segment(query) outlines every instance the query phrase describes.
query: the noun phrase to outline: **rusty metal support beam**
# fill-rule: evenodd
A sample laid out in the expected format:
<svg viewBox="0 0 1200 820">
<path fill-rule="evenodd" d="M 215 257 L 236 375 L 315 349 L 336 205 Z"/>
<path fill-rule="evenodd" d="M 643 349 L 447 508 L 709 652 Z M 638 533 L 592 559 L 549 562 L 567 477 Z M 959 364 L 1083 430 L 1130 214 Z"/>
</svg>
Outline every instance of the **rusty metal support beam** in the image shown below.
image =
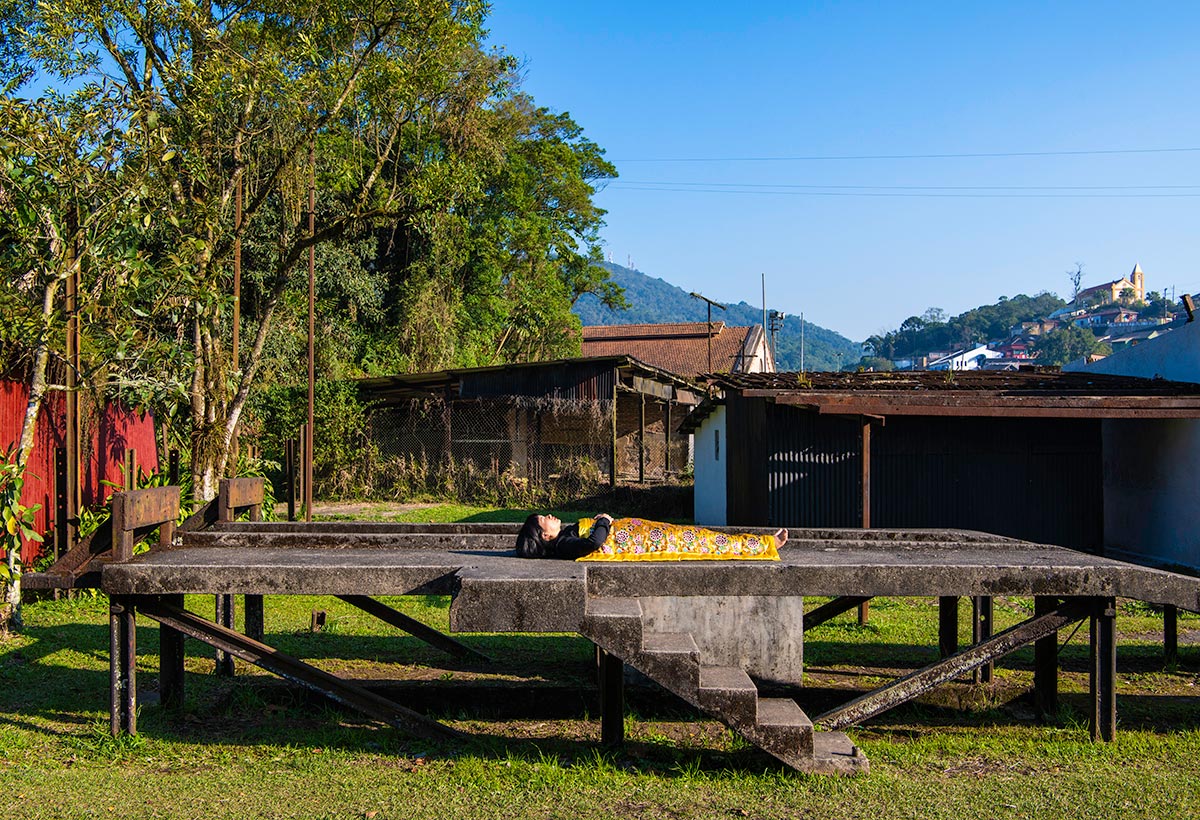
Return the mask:
<svg viewBox="0 0 1200 820">
<path fill-rule="evenodd" d="M 938 600 L 939 620 L 939 657 L 948 658 L 956 654 L 958 650 L 958 606 L 959 602 L 957 596 L 940 596 Z"/>
<path fill-rule="evenodd" d="M 1164 664 L 1170 666 L 1178 663 L 1178 608 L 1174 605 L 1165 605 L 1163 609 L 1164 619 Z"/>
<path fill-rule="evenodd" d="M 624 662 L 618 657 L 600 648 L 598 657 L 599 667 L 601 710 L 601 740 L 603 745 L 611 747 L 621 747 L 624 742 Z"/>
<path fill-rule="evenodd" d="M 132 735 L 136 733 L 136 634 L 135 611 L 129 599 L 122 597 L 115 597 L 110 600 L 110 733 L 115 736 L 125 733 Z"/>
<path fill-rule="evenodd" d="M 215 606 L 214 621 L 225 629 L 233 631 L 235 619 L 235 600 L 233 594 L 216 594 L 215 599 Z M 215 650 L 215 666 L 214 673 L 220 676 L 231 677 L 235 674 L 234 655 L 222 648 L 214 644 Z"/>
<path fill-rule="evenodd" d="M 244 599 L 244 622 L 245 634 L 255 640 L 262 642 L 265 636 L 265 625 L 264 596 L 256 594 L 245 594 Z"/>
<path fill-rule="evenodd" d="M 1057 713 L 1058 675 L 1058 644 L 1056 635 L 1049 635 L 1036 642 L 1034 652 L 1034 703 L 1037 714 L 1044 719 L 1051 718 Z M 1058 598 L 1043 596 L 1036 596 L 1034 613 L 1035 617 L 1047 614 L 1055 610 L 1058 605 Z"/>
<path fill-rule="evenodd" d="M 803 616 L 803 631 L 807 631 L 826 622 L 839 615 L 857 608 L 861 611 L 861 607 L 867 606 L 870 596 L 840 596 L 809 612 L 805 612 Z"/>
<path fill-rule="evenodd" d="M 184 634 L 164 624 L 159 629 L 159 681 L 160 703 L 165 709 L 177 709 L 183 707 L 185 696 L 184 676 L 185 670 L 185 662 Z M 184 609 L 184 594 L 165 596 L 163 601 L 179 609 Z"/>
<path fill-rule="evenodd" d="M 1092 614 L 1093 606 L 1088 599 L 1071 599 L 1050 613 L 1034 617 L 958 654 L 905 676 L 819 716 L 813 722 L 829 730 L 836 730 L 855 725 L 914 698 L 931 689 L 964 675 L 982 665 L 996 660 L 1032 642 L 1056 633 L 1060 629 Z"/>
<path fill-rule="evenodd" d="M 1091 601 L 1093 609 L 1090 624 L 1090 659 L 1091 663 L 1090 686 L 1091 703 L 1090 726 L 1092 739 L 1111 742 L 1115 739 L 1116 719 L 1116 632 L 1115 627 L 1116 605 L 1115 598 L 1096 598 Z"/>
<path fill-rule="evenodd" d="M 229 654 L 256 665 L 272 673 L 318 692 L 338 703 L 355 709 L 375 719 L 416 735 L 432 739 L 452 739 L 462 737 L 461 733 L 432 719 L 394 703 L 354 683 L 338 678 L 264 644 L 155 598 L 143 598 L 138 601 L 138 608 L 144 615 Z"/>
<path fill-rule="evenodd" d="M 978 644 L 991 637 L 993 633 L 994 611 L 993 597 L 989 596 L 974 596 L 972 600 L 972 644 Z M 990 683 L 994 676 L 994 664 L 990 662 L 976 669 L 974 673 L 974 683 Z"/>
<path fill-rule="evenodd" d="M 393 626 L 406 632 L 440 650 L 459 658 L 486 663 L 492 662 L 489 657 L 443 633 L 368 596 L 362 595 L 338 595 L 339 599 Z"/>
</svg>

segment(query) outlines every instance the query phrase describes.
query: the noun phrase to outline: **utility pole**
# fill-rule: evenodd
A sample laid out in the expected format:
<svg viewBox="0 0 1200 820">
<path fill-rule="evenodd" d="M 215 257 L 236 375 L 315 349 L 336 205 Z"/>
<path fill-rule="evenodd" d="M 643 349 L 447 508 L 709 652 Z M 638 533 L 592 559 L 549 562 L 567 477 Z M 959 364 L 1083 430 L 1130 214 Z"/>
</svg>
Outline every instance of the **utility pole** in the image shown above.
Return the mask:
<svg viewBox="0 0 1200 820">
<path fill-rule="evenodd" d="M 805 332 L 804 313 L 801 311 L 800 318 L 801 342 L 800 369 L 802 373 L 806 372 L 805 369 Z"/>
<path fill-rule="evenodd" d="M 773 360 L 778 370 L 776 333 L 783 328 L 786 314 L 772 309 L 769 313 L 770 333 Z"/>
<path fill-rule="evenodd" d="M 722 310 L 726 310 L 726 306 L 710 299 L 696 292 L 692 292 L 688 295 L 701 300 L 707 303 L 707 347 L 708 369 L 709 374 L 713 372 L 712 353 L 712 309 L 714 306 Z"/>
</svg>

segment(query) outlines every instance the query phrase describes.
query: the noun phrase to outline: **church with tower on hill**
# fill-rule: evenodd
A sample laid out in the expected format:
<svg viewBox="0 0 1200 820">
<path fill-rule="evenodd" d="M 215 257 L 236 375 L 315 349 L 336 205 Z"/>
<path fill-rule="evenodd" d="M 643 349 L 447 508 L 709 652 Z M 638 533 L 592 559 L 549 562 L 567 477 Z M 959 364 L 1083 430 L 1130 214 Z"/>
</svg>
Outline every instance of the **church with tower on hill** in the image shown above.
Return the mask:
<svg viewBox="0 0 1200 820">
<path fill-rule="evenodd" d="M 1128 276 L 1082 290 L 1078 294 L 1074 300 L 1074 306 L 1084 306 L 1092 304 L 1101 304 L 1125 302 L 1141 302 L 1145 300 L 1144 274 L 1139 264 L 1135 264 L 1134 268 Z"/>
</svg>

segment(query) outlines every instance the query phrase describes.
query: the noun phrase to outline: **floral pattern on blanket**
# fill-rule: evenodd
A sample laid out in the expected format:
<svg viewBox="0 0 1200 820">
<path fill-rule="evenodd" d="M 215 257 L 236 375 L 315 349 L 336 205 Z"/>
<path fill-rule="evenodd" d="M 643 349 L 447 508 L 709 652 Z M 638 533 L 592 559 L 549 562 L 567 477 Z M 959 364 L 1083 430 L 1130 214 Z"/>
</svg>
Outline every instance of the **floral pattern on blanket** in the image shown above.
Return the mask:
<svg viewBox="0 0 1200 820">
<path fill-rule="evenodd" d="M 773 535 L 723 533 L 692 525 L 677 525 L 635 518 L 622 518 L 613 521 L 608 537 L 600 548 L 576 560 L 582 561 L 691 560 L 779 560 L 776 541 Z M 579 530 L 581 534 L 589 532 L 595 519 L 588 518 L 579 520 Z"/>
</svg>

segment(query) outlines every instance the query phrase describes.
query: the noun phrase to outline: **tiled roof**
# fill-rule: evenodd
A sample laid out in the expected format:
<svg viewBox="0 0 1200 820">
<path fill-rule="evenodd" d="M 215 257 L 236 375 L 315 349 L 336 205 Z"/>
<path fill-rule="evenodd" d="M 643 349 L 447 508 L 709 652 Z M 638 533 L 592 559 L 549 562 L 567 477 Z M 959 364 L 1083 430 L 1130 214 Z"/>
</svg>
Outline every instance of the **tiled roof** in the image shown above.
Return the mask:
<svg viewBox="0 0 1200 820">
<path fill-rule="evenodd" d="M 688 323 L 588 326 L 583 327 L 582 356 L 629 355 L 643 362 L 683 376 L 692 376 L 706 372 L 731 372 L 739 362 L 743 347 L 753 327 L 728 327 L 722 322 L 713 322 L 711 335 L 712 359 L 709 367 L 709 327 L 706 322 Z"/>
</svg>

